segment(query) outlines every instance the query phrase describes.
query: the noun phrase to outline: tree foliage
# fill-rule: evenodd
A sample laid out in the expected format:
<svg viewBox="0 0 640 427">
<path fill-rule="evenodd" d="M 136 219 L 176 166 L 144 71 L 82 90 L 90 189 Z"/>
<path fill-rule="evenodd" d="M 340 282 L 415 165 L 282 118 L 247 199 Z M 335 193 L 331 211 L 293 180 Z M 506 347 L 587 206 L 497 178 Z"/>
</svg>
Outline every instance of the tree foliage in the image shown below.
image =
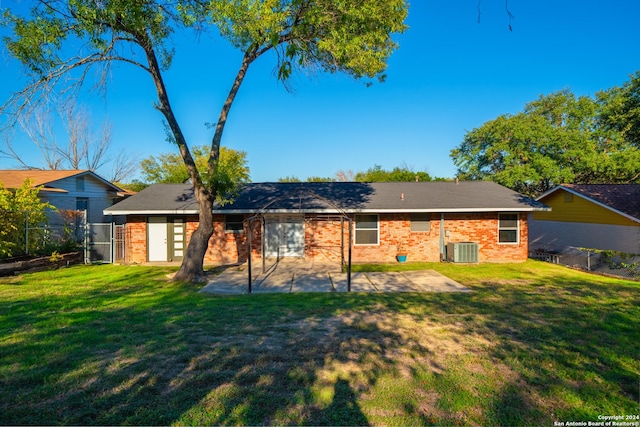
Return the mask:
<svg viewBox="0 0 640 427">
<path fill-rule="evenodd" d="M 346 172 L 342 170 L 336 172 L 335 177 L 318 177 L 314 176 L 306 178 L 306 182 L 375 182 L 401 182 L 424 181 L 432 181 L 432 177 L 427 172 L 421 171 L 415 171 L 407 166 L 397 166 L 390 170 L 385 170 L 379 165 L 375 165 L 365 171 L 353 173 L 351 170 Z M 278 179 L 279 182 L 302 182 L 299 178 L 294 175 Z"/>
<path fill-rule="evenodd" d="M 375 165 L 374 167 L 370 168 L 363 172 L 357 172 L 355 175 L 355 181 L 364 182 L 400 182 L 423 181 L 431 181 L 432 179 L 430 175 L 426 172 L 413 170 L 407 166 L 398 167 L 398 165 L 389 171 L 385 170 L 379 165 Z"/>
<path fill-rule="evenodd" d="M 190 179 L 189 174 L 182 158 L 177 153 L 166 153 L 156 156 L 150 156 L 142 160 L 140 164 L 140 170 L 144 184 L 165 183 L 184 183 Z M 219 202 L 223 202 L 225 198 L 229 199 L 236 193 L 239 186 L 249 182 L 249 169 L 246 158 L 246 152 L 232 149 L 225 147 L 221 147 L 220 158 L 218 170 L 218 180 L 226 180 L 230 183 L 226 187 L 236 189 L 233 194 L 219 194 Z M 207 171 L 208 151 L 208 146 L 194 146 L 192 151 L 196 165 L 203 171 Z"/>
<path fill-rule="evenodd" d="M 602 114 L 608 107 L 607 102 L 585 96 L 577 97 L 567 89 L 540 98 L 527 104 L 522 112 L 512 115 L 502 115 L 467 133 L 462 143 L 450 153 L 458 170 L 458 178 L 476 180 L 489 179 L 528 195 L 537 195 L 561 183 L 620 183 L 637 182 L 640 177 L 640 150 L 628 142 L 619 131 L 603 123 Z"/>
<path fill-rule="evenodd" d="M 93 66 L 101 66 L 102 78 L 108 75 L 108 66 L 116 61 L 131 64 L 147 72 L 156 87 L 157 100 L 156 107 L 165 119 L 170 138 L 177 146 L 189 174 L 199 206 L 199 225 L 192 236 L 181 268 L 175 279 L 191 279 L 204 276 L 203 261 L 212 232 L 211 207 L 219 194 L 227 194 L 233 185 L 225 175 L 219 175 L 221 140 L 230 109 L 251 65 L 266 53 L 272 53 L 278 80 L 286 82 L 295 70 L 339 72 L 358 78 L 383 79 L 388 59 L 397 46 L 392 35 L 404 31 L 408 7 L 406 0 L 149 0 L 33 0 L 35 5 L 29 16 L 19 16 L 9 11 L 5 12 L 4 21 L 10 28 L 10 36 L 4 40 L 11 54 L 21 61 L 33 80 L 24 90 L 14 95 L 3 108 L 19 115 L 32 104 L 35 98 L 45 96 L 60 87 L 69 88 L 73 81 L 82 84 Z M 172 33 L 183 28 L 206 32 L 217 32 L 244 54 L 215 124 L 205 173 L 198 167 L 171 104 L 163 75 L 171 64 L 175 50 Z M 224 59 L 220 57 L 220 66 L 228 66 Z"/>
<path fill-rule="evenodd" d="M 603 110 L 601 114 L 601 118 L 605 126 L 620 133 L 625 140 L 636 147 L 640 148 L 640 71 L 638 71 L 631 76 L 630 80 L 626 82 L 620 87 L 614 87 L 598 94 L 598 98 L 603 105 Z"/>
<path fill-rule="evenodd" d="M 25 235 L 27 223 L 31 224 L 31 227 L 36 228 L 34 225 L 41 227 L 47 223 L 46 209 L 54 209 L 50 204 L 41 201 L 38 195 L 39 188 L 33 186 L 33 181 L 27 179 L 21 186 L 15 189 L 8 189 L 0 180 L 0 258 L 22 255 L 35 247 L 37 240 L 32 234 L 29 243 L 29 247 L 25 247 Z"/>
</svg>

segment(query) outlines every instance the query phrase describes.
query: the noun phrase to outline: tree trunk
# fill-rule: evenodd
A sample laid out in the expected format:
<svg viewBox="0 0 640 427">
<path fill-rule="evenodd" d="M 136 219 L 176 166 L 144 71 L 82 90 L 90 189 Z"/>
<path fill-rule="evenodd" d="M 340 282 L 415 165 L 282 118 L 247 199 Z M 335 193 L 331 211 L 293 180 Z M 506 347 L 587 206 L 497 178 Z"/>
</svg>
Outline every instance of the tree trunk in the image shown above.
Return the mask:
<svg viewBox="0 0 640 427">
<path fill-rule="evenodd" d="M 213 200 L 205 191 L 196 187 L 194 190 L 199 207 L 199 222 L 198 226 L 191 236 L 188 244 L 186 253 L 184 257 L 180 268 L 172 280 L 179 281 L 204 282 L 206 278 L 204 270 L 204 258 L 209 245 L 209 241 L 213 233 Z"/>
<path fill-rule="evenodd" d="M 213 217 L 212 208 L 217 192 L 207 190 L 203 184 L 201 178 L 189 149 L 182 131 L 172 109 L 162 76 L 161 69 L 155 54 L 152 44 L 147 33 L 137 33 L 136 37 L 140 46 L 145 50 L 149 66 L 148 71 L 151 75 L 155 84 L 159 102 L 156 107 L 165 117 L 188 171 L 194 187 L 194 193 L 199 206 L 199 222 L 198 226 L 191 236 L 181 267 L 174 277 L 174 281 L 190 281 L 199 282 L 206 280 L 204 272 L 204 259 L 210 238 L 213 233 Z"/>
<path fill-rule="evenodd" d="M 185 158 L 183 152 L 183 157 L 194 182 L 194 190 L 199 207 L 199 225 L 192 235 L 180 268 L 173 280 L 179 281 L 206 282 L 204 271 L 204 259 L 210 238 L 213 233 L 213 204 L 217 195 L 218 189 L 210 183 L 210 188 L 206 189 L 201 181 L 194 163 L 190 168 L 189 159 Z M 229 111 L 246 74 L 249 66 L 258 56 L 254 50 L 246 54 L 220 114 L 212 142 L 208 166 L 208 171 L 211 178 L 216 175 L 219 159 L 221 138 L 223 133 Z M 186 144 L 179 144 L 181 150 L 186 149 Z"/>
<path fill-rule="evenodd" d="M 193 184 L 195 196 L 199 207 L 199 222 L 198 226 L 191 236 L 181 267 L 174 277 L 174 281 L 184 281 L 201 282 L 206 280 L 204 272 L 204 259 L 209 244 L 209 240 L 213 234 L 213 204 L 216 199 L 218 190 L 215 180 L 219 159 L 221 138 L 230 108 L 243 81 L 249 66 L 257 57 L 271 48 L 270 46 L 259 52 L 255 45 L 245 54 L 240 68 L 220 114 L 212 142 L 208 165 L 209 176 L 213 178 L 213 182 L 203 183 L 201 175 L 190 152 L 183 134 L 170 104 L 162 76 L 161 70 L 147 33 L 137 35 L 140 45 L 145 49 L 149 65 L 148 70 L 151 74 L 155 83 L 159 102 L 157 107 L 164 116 L 171 130 L 186 166 Z"/>
</svg>

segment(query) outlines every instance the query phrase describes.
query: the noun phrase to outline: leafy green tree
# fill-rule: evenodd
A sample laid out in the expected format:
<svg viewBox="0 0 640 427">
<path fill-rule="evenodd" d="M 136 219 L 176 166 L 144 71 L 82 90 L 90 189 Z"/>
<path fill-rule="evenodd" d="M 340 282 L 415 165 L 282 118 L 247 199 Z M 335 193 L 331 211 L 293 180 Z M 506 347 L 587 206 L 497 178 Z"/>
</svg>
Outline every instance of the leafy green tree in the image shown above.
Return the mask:
<svg viewBox="0 0 640 427">
<path fill-rule="evenodd" d="M 278 182 L 287 183 L 297 183 L 302 182 L 298 177 L 291 175 L 293 176 L 288 176 L 283 178 L 279 178 L 278 181 Z"/>
<path fill-rule="evenodd" d="M 148 184 L 157 183 L 183 183 L 189 180 L 190 176 L 183 160 L 179 154 L 171 153 L 165 153 L 158 156 L 151 156 L 143 160 L 140 164 L 140 169 L 143 181 Z M 221 146 L 218 172 L 220 176 L 226 176 L 228 180 L 240 183 L 245 183 L 249 182 L 249 169 L 247 165 L 246 152 L 227 148 Z M 204 146 L 196 146 L 191 149 L 196 164 L 200 170 L 207 171 L 208 151 L 208 147 Z"/>
<path fill-rule="evenodd" d="M 306 178 L 305 182 L 345 182 L 349 181 L 364 182 L 402 182 L 423 181 L 432 181 L 431 176 L 426 172 L 420 171 L 416 172 L 406 166 L 396 167 L 390 171 L 385 170 L 379 165 L 375 165 L 363 172 L 358 172 L 354 174 L 351 171 L 345 172 L 341 170 L 336 173 L 334 178 L 328 177 L 310 177 Z M 302 182 L 297 176 L 289 176 L 284 178 L 280 178 L 278 182 Z"/>
<path fill-rule="evenodd" d="M 21 62 L 33 79 L 29 86 L 15 95 L 6 106 L 19 113 L 31 106 L 35 97 L 55 91 L 58 86 L 67 86 L 74 75 L 80 84 L 89 76 L 88 67 L 112 64 L 117 61 L 133 65 L 146 72 L 155 84 L 157 99 L 156 107 L 166 121 L 169 137 L 177 146 L 188 171 L 199 206 L 199 225 L 192 236 L 176 280 L 192 280 L 204 277 L 203 261 L 213 229 L 212 205 L 217 198 L 225 198 L 237 191 L 237 184 L 219 173 L 221 140 L 230 109 L 250 67 L 257 59 L 270 52 L 275 64 L 277 78 L 284 82 L 298 69 L 345 73 L 356 78 L 383 79 L 388 59 L 397 46 L 391 36 L 407 29 L 404 23 L 408 10 L 406 0 L 211 0 L 139 0 L 135 1 L 55 0 L 33 0 L 35 5 L 29 16 L 23 17 L 10 12 L 5 12 L 5 20 L 12 34 L 5 40 L 10 53 Z M 197 165 L 171 104 L 164 76 L 171 63 L 174 50 L 172 34 L 181 27 L 202 32 L 218 32 L 244 55 L 215 125 L 205 173 Z"/>
<path fill-rule="evenodd" d="M 328 177 L 311 176 L 306 178 L 305 182 L 332 182 L 336 181 L 336 179 Z M 280 178 L 279 177 L 278 182 L 287 182 L 291 183 L 302 182 L 298 177 L 294 176 L 286 176 L 288 177 Z"/>
<path fill-rule="evenodd" d="M 113 183 L 120 188 L 131 191 L 135 192 L 139 192 L 149 186 L 149 184 L 145 182 L 143 182 L 137 179 L 135 179 L 129 182 L 121 182 L 117 181 Z"/>
<path fill-rule="evenodd" d="M 601 103 L 605 105 L 601 117 L 604 125 L 621 133 L 625 140 L 636 147 L 640 148 L 640 70 L 632 74 L 629 81 L 622 85 L 622 87 L 614 87 L 606 91 L 601 92 L 597 95 Z"/>
<path fill-rule="evenodd" d="M 379 165 L 373 165 L 375 166 L 363 172 L 357 172 L 355 175 L 355 181 L 362 182 L 409 182 L 418 180 L 419 181 L 431 181 L 432 179 L 430 175 L 426 172 L 420 171 L 416 172 L 406 166 L 396 167 L 390 171 L 385 170 Z"/>
<path fill-rule="evenodd" d="M 513 115 L 502 115 L 467 133 L 462 144 L 450 152 L 458 171 L 458 177 L 462 179 L 475 180 L 489 179 L 527 195 L 537 195 L 561 183 L 611 183 L 632 182 L 637 179 L 640 172 L 640 151 L 624 141 L 619 133 L 602 125 L 599 119 L 604 104 L 588 97 L 575 97 L 568 89 L 544 96 L 526 105 L 523 112 Z"/>
<path fill-rule="evenodd" d="M 33 181 L 27 179 L 18 189 L 8 189 L 0 180 L 0 258 L 22 255 L 26 253 L 33 253 L 36 249 L 40 239 L 32 233 L 30 234 L 27 248 L 25 244 L 25 238 L 27 223 L 35 229 L 36 225 L 41 229 L 47 222 L 46 209 L 54 209 L 50 204 L 41 201 L 38 195 L 39 188 L 33 186 Z"/>
</svg>

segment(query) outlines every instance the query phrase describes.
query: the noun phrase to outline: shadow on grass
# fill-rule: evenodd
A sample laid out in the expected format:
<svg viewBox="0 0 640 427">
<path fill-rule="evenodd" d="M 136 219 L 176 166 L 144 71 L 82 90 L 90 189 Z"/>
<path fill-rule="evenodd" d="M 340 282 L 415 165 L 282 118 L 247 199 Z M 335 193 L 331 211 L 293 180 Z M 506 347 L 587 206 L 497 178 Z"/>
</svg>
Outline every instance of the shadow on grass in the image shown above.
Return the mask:
<svg viewBox="0 0 640 427">
<path fill-rule="evenodd" d="M 0 298 L 1 313 L 0 424 L 146 424 L 151 425 L 188 424 L 243 425 L 270 424 L 357 425 L 398 423 L 415 424 L 489 424 L 512 425 L 538 424 L 561 420 L 595 420 L 598 414 L 637 411 L 637 362 L 640 321 L 638 288 L 611 282 L 593 284 L 581 276 L 542 277 L 515 285 L 476 281 L 473 294 L 288 294 L 215 297 L 196 294 L 193 286 L 168 283 L 153 269 L 131 268 L 102 282 L 100 278 L 113 270 L 106 268 L 97 275 L 81 270 L 79 282 L 71 273 L 48 276 L 46 288 L 22 283 L 20 295 Z M 481 349 L 471 345 L 468 337 L 482 337 L 488 344 Z M 458 353 L 437 346 L 439 342 L 462 348 Z M 449 358 L 439 357 L 438 351 L 450 352 Z M 371 407 L 374 398 L 383 402 Z M 492 365 L 505 367 L 505 374 Z"/>
<path fill-rule="evenodd" d="M 71 295 L 63 292 L 64 283 L 52 284 L 44 296 L 34 289 L 32 296 L 0 301 L 0 310 L 7 315 L 0 346 L 3 362 L 1 387 L 0 424 L 150 424 L 297 424 L 367 424 L 348 381 L 354 380 L 365 388 L 374 383 L 377 375 L 395 364 L 390 351 L 401 345 L 402 336 L 367 325 L 354 328 L 332 315 L 345 301 L 317 296 L 303 297 L 271 296 L 218 299 L 198 296 L 189 285 L 167 284 L 145 270 L 131 273 L 130 280 L 115 278 L 97 287 L 76 288 Z M 366 362 L 368 370 L 354 378 L 347 369 L 342 374 L 344 379 L 327 379 L 317 376 L 328 364 L 345 365 L 360 363 L 362 355 L 373 355 Z M 332 399 L 326 400 L 327 387 L 333 387 Z"/>
</svg>

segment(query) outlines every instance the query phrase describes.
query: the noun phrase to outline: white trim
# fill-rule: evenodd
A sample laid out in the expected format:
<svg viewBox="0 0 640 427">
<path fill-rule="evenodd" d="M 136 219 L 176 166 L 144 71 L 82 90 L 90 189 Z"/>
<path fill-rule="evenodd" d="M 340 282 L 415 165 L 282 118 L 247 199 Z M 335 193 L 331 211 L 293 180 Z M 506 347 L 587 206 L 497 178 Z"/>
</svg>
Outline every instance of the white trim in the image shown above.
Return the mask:
<svg viewBox="0 0 640 427">
<path fill-rule="evenodd" d="M 510 227 L 502 227 L 501 229 L 500 222 L 500 216 L 503 214 L 512 214 L 512 212 L 502 212 L 498 214 L 497 237 L 498 237 L 497 242 L 500 245 L 520 245 L 520 215 L 516 212 L 517 217 L 516 218 L 516 228 Z M 513 231 L 515 228 L 516 234 L 516 241 L 512 242 L 513 241 L 501 242 L 500 239 L 500 230 L 509 231 Z"/>
<path fill-rule="evenodd" d="M 386 213 L 473 213 L 502 212 L 523 212 L 546 211 L 551 211 L 551 208 L 473 208 L 439 208 L 419 209 L 421 208 L 409 209 L 350 209 L 339 210 L 333 209 L 281 209 L 273 210 L 243 209 L 213 210 L 213 214 L 230 214 L 249 213 L 253 214 L 257 213 L 270 214 L 304 214 L 329 213 L 333 214 L 346 212 L 347 213 L 361 214 Z"/>
<path fill-rule="evenodd" d="M 344 213 L 361 214 L 428 213 L 473 213 L 510 212 L 517 213 L 522 212 L 551 211 L 551 208 L 447 208 L 436 208 L 432 209 L 346 209 L 342 211 L 334 209 L 282 209 L 272 210 L 250 209 L 229 209 L 225 210 L 217 209 L 213 209 L 213 214 L 255 214 L 259 213 L 266 214 L 340 214 Z M 200 210 L 195 209 L 191 210 L 103 210 L 104 215 L 179 215 L 198 214 Z"/>
<path fill-rule="evenodd" d="M 353 238 L 353 242 L 354 246 L 362 247 L 367 246 L 373 247 L 374 246 L 380 246 L 380 219 L 378 214 L 373 214 L 369 213 L 367 214 L 355 214 L 358 215 L 371 215 L 376 217 L 376 243 L 356 243 L 356 237 L 358 229 L 357 228 L 357 221 L 354 215 L 353 225 L 354 229 Z M 374 230 L 372 229 L 360 229 L 361 231 L 370 230 Z"/>
<path fill-rule="evenodd" d="M 127 210 L 117 211 L 104 209 L 103 212 L 104 215 L 198 215 L 200 211 L 196 210 Z"/>
</svg>

